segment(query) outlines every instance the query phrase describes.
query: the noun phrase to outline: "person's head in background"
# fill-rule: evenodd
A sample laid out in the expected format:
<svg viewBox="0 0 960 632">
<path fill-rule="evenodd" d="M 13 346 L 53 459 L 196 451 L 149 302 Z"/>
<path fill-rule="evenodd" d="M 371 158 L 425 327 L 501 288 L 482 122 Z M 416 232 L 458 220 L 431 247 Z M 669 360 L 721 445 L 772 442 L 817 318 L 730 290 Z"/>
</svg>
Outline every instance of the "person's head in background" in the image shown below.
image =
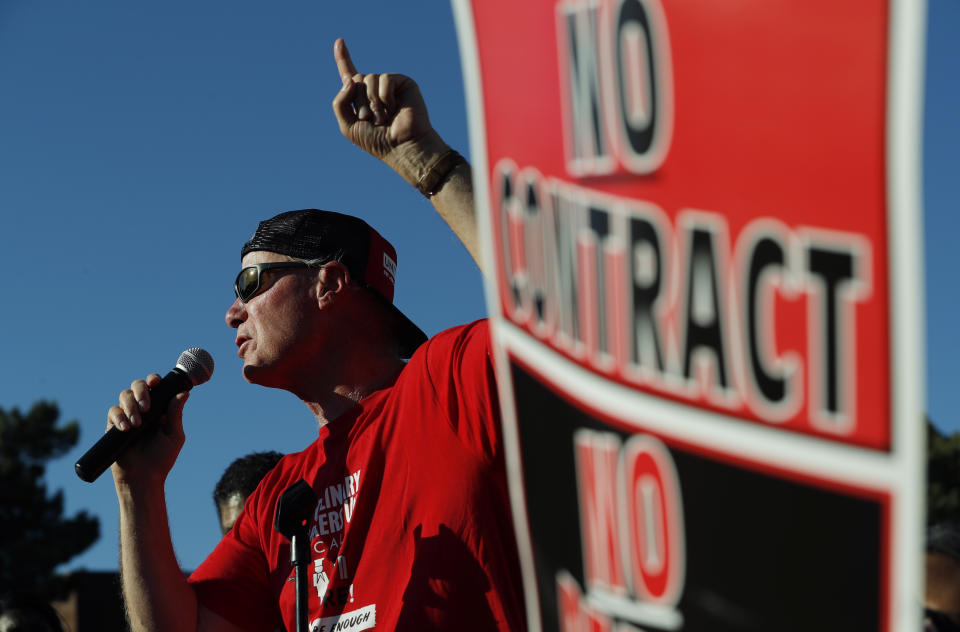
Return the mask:
<svg viewBox="0 0 960 632">
<path fill-rule="evenodd" d="M 255 452 L 239 458 L 232 462 L 226 469 L 214 489 L 213 496 L 223 536 L 229 532 L 243 508 L 246 498 L 254 491 L 261 480 L 277 463 L 283 455 L 278 452 L 270 451 L 268 452 Z"/>
<path fill-rule="evenodd" d="M 933 525 L 928 529 L 925 562 L 924 630 L 940 632 L 960 631 L 960 523 L 946 522 Z"/>
<path fill-rule="evenodd" d="M 0 597 L 0 632 L 63 632 L 63 626 L 57 612 L 49 603 L 34 596 L 15 593 L 9 593 Z"/>
</svg>

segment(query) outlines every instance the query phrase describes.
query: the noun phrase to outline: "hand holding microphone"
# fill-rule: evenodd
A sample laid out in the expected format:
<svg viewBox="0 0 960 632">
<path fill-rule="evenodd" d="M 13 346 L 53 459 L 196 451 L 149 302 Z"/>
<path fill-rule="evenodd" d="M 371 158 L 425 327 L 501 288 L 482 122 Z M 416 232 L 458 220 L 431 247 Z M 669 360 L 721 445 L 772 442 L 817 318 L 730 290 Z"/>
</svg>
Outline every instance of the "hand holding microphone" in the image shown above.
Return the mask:
<svg viewBox="0 0 960 632">
<path fill-rule="evenodd" d="M 75 463 L 75 470 L 81 479 L 88 482 L 94 481 L 143 435 L 157 431 L 157 420 L 165 414 L 171 401 L 177 401 L 176 419 L 171 419 L 173 447 L 166 451 L 175 450 L 172 455 L 157 455 L 158 460 L 170 462 L 158 465 L 167 468 L 161 472 L 164 477 L 171 466 L 183 443 L 182 423 L 179 414 L 186 397 L 177 397 L 182 393 L 186 393 L 194 386 L 206 382 L 211 376 L 214 366 L 213 359 L 207 351 L 199 348 L 191 348 L 181 354 L 175 368 L 162 378 L 155 374 L 148 377 L 146 381 L 138 380 L 120 394 L 119 405 L 112 407 L 108 413 L 108 432 Z M 144 463 L 143 467 L 157 467 L 158 464 Z"/>
</svg>

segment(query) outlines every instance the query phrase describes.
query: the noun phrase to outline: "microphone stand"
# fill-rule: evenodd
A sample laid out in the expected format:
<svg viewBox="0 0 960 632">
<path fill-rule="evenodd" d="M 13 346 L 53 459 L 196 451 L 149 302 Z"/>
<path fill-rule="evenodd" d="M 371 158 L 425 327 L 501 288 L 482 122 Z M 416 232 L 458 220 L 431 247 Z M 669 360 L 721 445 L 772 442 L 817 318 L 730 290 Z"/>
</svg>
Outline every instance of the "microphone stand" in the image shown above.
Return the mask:
<svg viewBox="0 0 960 632">
<path fill-rule="evenodd" d="M 310 550 L 307 524 L 316 504 L 316 497 L 310 485 L 301 479 L 286 489 L 277 503 L 274 528 L 291 541 L 291 562 L 295 569 L 296 605 L 296 632 L 308 632 L 307 616 L 308 569 L 310 562 Z"/>
</svg>

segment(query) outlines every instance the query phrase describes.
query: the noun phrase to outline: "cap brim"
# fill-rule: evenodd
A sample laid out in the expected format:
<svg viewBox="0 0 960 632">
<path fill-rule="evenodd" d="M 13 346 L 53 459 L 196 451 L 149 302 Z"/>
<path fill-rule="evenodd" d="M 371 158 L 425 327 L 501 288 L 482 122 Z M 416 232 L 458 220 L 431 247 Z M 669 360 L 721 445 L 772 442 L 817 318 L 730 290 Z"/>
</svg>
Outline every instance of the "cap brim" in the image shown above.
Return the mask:
<svg viewBox="0 0 960 632">
<path fill-rule="evenodd" d="M 409 359 L 414 353 L 428 338 L 426 334 L 389 300 L 377 291 L 371 288 L 371 293 L 377 297 L 394 317 L 399 348 L 400 356 L 405 359 Z"/>
</svg>

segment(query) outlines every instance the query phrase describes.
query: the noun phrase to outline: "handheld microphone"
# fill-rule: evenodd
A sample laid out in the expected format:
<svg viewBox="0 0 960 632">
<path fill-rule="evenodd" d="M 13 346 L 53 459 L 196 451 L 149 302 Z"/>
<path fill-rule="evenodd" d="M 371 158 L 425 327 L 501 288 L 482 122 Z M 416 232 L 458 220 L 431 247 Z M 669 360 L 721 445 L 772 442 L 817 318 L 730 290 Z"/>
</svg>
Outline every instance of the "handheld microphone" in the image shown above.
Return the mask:
<svg viewBox="0 0 960 632">
<path fill-rule="evenodd" d="M 212 356 L 203 348 L 190 348 L 181 353 L 175 367 L 156 385 L 150 389 L 150 410 L 142 414 L 141 426 L 122 432 L 113 426 L 75 463 L 75 470 L 79 478 L 87 482 L 93 482 L 109 467 L 115 462 L 120 455 L 146 431 L 152 429 L 158 418 L 164 414 L 171 399 L 175 396 L 207 381 L 212 375 L 214 364 Z"/>
</svg>

